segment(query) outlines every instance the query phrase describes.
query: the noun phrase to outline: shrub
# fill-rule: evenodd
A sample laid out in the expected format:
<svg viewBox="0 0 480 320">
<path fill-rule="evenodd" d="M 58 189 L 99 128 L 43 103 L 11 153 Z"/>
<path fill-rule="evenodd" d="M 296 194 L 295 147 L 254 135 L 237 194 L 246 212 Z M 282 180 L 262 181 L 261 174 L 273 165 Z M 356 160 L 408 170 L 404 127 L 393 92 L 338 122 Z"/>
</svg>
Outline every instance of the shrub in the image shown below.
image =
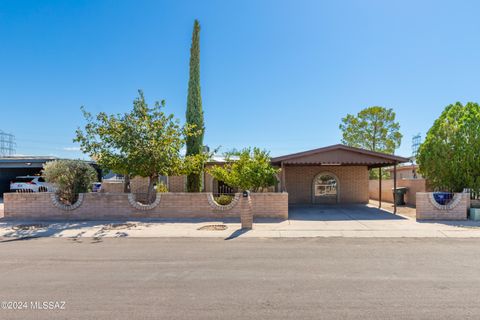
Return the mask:
<svg viewBox="0 0 480 320">
<path fill-rule="evenodd" d="M 166 183 L 161 182 L 157 184 L 156 188 L 156 192 L 159 193 L 164 193 L 169 192 L 168 187 L 164 184 Z"/>
<path fill-rule="evenodd" d="M 215 201 L 220 205 L 227 205 L 231 203 L 233 199 L 233 197 L 229 195 L 221 195 L 217 197 L 215 197 Z"/>
<path fill-rule="evenodd" d="M 231 152 L 226 154 L 226 163 L 222 166 L 216 165 L 207 170 L 216 180 L 225 182 L 229 186 L 238 188 L 242 190 L 249 190 L 253 192 L 258 192 L 277 183 L 277 175 L 280 170 L 271 166 L 269 154 L 267 151 L 256 148 L 247 148 L 240 151 Z"/>
<path fill-rule="evenodd" d="M 76 202 L 79 193 L 84 193 L 90 191 L 93 183 L 97 181 L 97 173 L 94 168 L 84 161 L 78 160 L 57 160 L 49 162 L 44 165 L 42 174 L 47 182 L 55 185 L 57 194 L 62 202 L 68 204 L 72 204 Z"/>
</svg>

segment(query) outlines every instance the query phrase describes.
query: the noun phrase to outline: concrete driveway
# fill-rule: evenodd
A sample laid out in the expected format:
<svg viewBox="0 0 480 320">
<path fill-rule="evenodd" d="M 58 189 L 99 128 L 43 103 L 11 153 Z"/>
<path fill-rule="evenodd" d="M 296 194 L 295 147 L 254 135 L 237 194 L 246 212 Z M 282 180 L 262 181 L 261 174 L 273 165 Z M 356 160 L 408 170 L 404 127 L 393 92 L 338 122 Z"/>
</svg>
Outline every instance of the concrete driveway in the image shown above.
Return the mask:
<svg viewBox="0 0 480 320">
<path fill-rule="evenodd" d="M 289 218 L 288 225 L 281 227 L 285 235 L 288 231 L 288 236 L 313 236 L 321 230 L 323 236 L 344 237 L 433 237 L 446 236 L 439 231 L 445 229 L 452 230 L 451 226 L 446 227 L 443 225 L 435 223 L 420 223 L 407 217 L 399 215 L 395 215 L 385 210 L 381 210 L 375 207 L 367 205 L 311 205 L 307 206 L 291 206 L 289 209 Z"/>
<path fill-rule="evenodd" d="M 396 220 L 406 220 L 407 218 L 399 215 L 395 215 L 384 210 L 364 205 L 310 205 L 306 206 L 290 206 L 289 211 L 289 216 L 290 220 L 299 221 L 361 221 L 365 220 L 369 221 Z"/>
</svg>

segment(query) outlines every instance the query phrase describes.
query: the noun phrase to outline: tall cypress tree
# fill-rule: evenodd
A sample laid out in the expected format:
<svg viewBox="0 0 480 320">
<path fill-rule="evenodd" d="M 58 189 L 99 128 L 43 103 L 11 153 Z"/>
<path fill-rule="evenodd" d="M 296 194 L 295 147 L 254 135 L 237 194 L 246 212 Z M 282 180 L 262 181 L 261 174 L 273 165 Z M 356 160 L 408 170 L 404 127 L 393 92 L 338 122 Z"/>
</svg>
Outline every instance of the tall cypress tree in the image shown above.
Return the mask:
<svg viewBox="0 0 480 320">
<path fill-rule="evenodd" d="M 194 136 L 187 137 L 186 142 L 186 155 L 193 155 L 203 153 L 204 120 L 203 115 L 200 82 L 200 25 L 197 19 L 195 21 L 192 36 L 192 40 L 190 52 L 190 67 L 187 102 L 186 119 L 187 124 L 195 125 L 196 130 L 201 129 L 201 134 Z M 202 173 L 190 174 L 187 177 L 187 192 L 200 192 L 202 187 L 201 175 Z"/>
</svg>

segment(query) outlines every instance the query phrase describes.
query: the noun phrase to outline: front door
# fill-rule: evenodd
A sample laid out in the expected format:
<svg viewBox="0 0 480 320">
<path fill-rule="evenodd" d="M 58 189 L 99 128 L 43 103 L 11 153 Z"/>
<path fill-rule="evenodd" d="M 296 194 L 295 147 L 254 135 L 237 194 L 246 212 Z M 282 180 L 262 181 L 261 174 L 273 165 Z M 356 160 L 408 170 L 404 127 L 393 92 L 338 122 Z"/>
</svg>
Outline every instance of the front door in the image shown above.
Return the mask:
<svg viewBox="0 0 480 320">
<path fill-rule="evenodd" d="M 313 203 L 318 204 L 336 204 L 338 196 L 338 183 L 336 178 L 330 174 L 326 173 L 324 174 L 320 174 L 315 177 L 313 183 Z"/>
</svg>

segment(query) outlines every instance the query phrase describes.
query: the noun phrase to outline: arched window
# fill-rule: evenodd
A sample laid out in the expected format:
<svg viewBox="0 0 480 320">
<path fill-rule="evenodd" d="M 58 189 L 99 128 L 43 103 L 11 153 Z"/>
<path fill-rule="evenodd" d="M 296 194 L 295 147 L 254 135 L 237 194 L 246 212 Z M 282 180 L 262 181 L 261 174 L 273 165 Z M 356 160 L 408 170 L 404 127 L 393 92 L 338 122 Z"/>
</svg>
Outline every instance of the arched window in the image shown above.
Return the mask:
<svg viewBox="0 0 480 320">
<path fill-rule="evenodd" d="M 313 183 L 313 203 L 324 204 L 333 204 L 338 202 L 338 180 L 336 176 L 330 173 L 320 173 L 314 178 Z"/>
</svg>

